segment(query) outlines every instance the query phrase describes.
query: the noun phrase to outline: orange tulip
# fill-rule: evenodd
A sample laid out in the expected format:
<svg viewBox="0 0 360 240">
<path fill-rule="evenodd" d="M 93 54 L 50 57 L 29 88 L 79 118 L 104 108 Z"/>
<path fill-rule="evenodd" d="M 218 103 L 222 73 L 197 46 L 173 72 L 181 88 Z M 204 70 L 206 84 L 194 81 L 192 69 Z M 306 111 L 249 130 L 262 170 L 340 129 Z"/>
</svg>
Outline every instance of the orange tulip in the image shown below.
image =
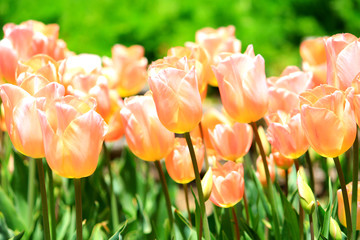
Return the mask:
<svg viewBox="0 0 360 240">
<path fill-rule="evenodd" d="M 174 134 L 165 128 L 161 123 L 156 113 L 155 104 L 150 94 L 146 94 L 145 96 L 136 96 L 124 99 L 125 106 L 121 110 L 122 119 L 125 126 L 125 134 L 128 145 L 131 151 L 140 158 L 147 161 L 156 161 L 161 159 L 170 153 L 174 145 Z"/>
<path fill-rule="evenodd" d="M 354 79 L 352 82 L 352 88 L 349 88 L 348 93 L 348 98 L 353 107 L 355 114 L 357 124 L 360 126 L 360 72 Z"/>
<path fill-rule="evenodd" d="M 147 59 L 144 56 L 144 48 L 139 45 L 135 45 L 128 47 L 128 48 L 120 44 L 116 44 L 112 49 L 112 59 L 104 58 L 104 67 L 103 71 L 105 75 L 107 75 L 110 80 L 110 84 L 109 85 L 111 89 L 116 89 L 121 97 L 125 97 L 130 96 L 136 94 L 141 91 L 144 87 L 147 79 L 146 76 Z"/>
<path fill-rule="evenodd" d="M 256 175 L 263 186 L 267 186 L 267 181 L 265 172 L 264 165 L 262 161 L 261 156 L 258 156 L 256 163 L 257 170 L 256 171 Z M 272 154 L 269 155 L 271 156 L 266 158 L 269 170 L 270 178 L 273 183 L 275 180 L 276 175 L 274 159 L 272 155 Z"/>
<path fill-rule="evenodd" d="M 241 44 L 240 40 L 236 39 L 235 34 L 235 27 L 230 25 L 226 27 L 221 27 L 217 29 L 209 28 L 209 27 L 201 29 L 196 32 L 196 42 L 200 47 L 204 49 L 208 59 L 207 60 L 204 66 L 205 81 L 214 86 L 218 85 L 216 78 L 211 70 L 211 66 L 214 65 L 216 66 L 218 62 L 218 57 L 220 54 L 225 52 L 230 53 L 240 53 L 241 48 Z"/>
<path fill-rule="evenodd" d="M 353 35 L 348 33 L 343 34 L 337 34 L 333 36 L 326 39 L 325 43 L 327 62 L 327 83 L 340 89 L 344 91 L 351 85 L 351 82 L 358 72 L 356 64 L 359 62 L 358 51 L 357 37 Z M 349 48 L 346 47 L 354 42 L 356 42 Z M 349 73 L 345 72 L 349 70 Z M 343 52 L 346 48 L 347 50 Z"/>
<path fill-rule="evenodd" d="M 185 64 L 180 66 L 185 68 L 184 69 L 171 67 L 164 67 L 161 65 L 158 70 L 156 65 L 152 65 L 149 71 L 149 77 L 148 81 L 151 92 L 152 91 L 157 113 L 162 124 L 168 129 L 173 132 L 178 133 L 190 132 L 192 130 L 197 126 L 201 119 L 202 115 L 202 105 L 194 66 L 190 70 L 187 64 Z M 185 63 L 187 61 L 185 57 L 184 59 Z"/>
<path fill-rule="evenodd" d="M 234 54 L 227 57 L 219 62 L 218 66 L 213 68 L 213 70 L 218 81 L 221 100 L 227 113 L 236 121 L 243 123 L 255 122 L 264 116 L 268 108 L 268 88 L 266 82 L 264 59 L 261 55 L 255 56 L 252 45 L 250 45 L 244 54 Z"/>
<path fill-rule="evenodd" d="M 239 123 L 235 123 L 234 125 L 218 124 L 215 127 L 213 131 L 209 131 L 211 141 L 218 155 L 222 158 L 226 160 L 235 161 L 240 158 L 247 154 L 251 146 L 252 142 L 253 134 L 252 129 L 249 124 Z"/>
<path fill-rule="evenodd" d="M 326 41 L 327 37 L 320 37 L 314 38 L 307 39 L 302 42 L 300 46 L 300 55 L 302 59 L 302 67 L 305 72 L 312 72 L 312 87 L 320 86 L 318 85 L 322 84 L 326 84 L 327 68 L 326 56 L 325 45 L 324 41 Z"/>
<path fill-rule="evenodd" d="M 5 114 L 6 127 L 11 140 L 16 149 L 23 154 L 35 158 L 39 158 L 44 157 L 43 137 L 41 133 L 41 129 L 37 111 L 37 104 L 42 105 L 58 97 L 63 96 L 65 91 L 63 86 L 57 83 L 50 83 L 44 78 L 40 76 L 31 76 L 24 80 L 19 87 L 11 84 L 4 84 L 0 86 L 0 93 L 3 103 Z"/>
<path fill-rule="evenodd" d="M 46 107 L 44 111 L 38 110 L 44 143 L 45 153 L 46 159 L 51 169 L 60 176 L 68 178 L 82 178 L 91 175 L 97 167 L 98 159 L 101 149 L 103 140 L 107 129 L 105 122 L 99 114 L 94 111 L 96 104 L 95 99 L 90 99 L 86 102 L 71 95 L 54 100 Z"/>
<path fill-rule="evenodd" d="M 272 113 L 278 110 L 281 110 L 290 113 L 294 109 L 298 109 L 299 105 L 299 100 L 298 95 L 309 87 L 311 83 L 312 75 L 311 73 L 307 73 L 300 71 L 298 67 L 293 66 L 287 66 L 279 77 L 272 77 L 267 79 L 269 87 L 269 105 L 268 112 Z"/>
<path fill-rule="evenodd" d="M 309 146 L 309 144 L 303 129 L 301 125 L 301 116 L 299 111 L 295 111 L 290 114 L 280 111 L 278 111 L 265 117 L 268 123 L 267 135 L 268 139 L 272 146 L 278 150 L 283 156 L 287 158 L 294 159 L 298 158 L 306 152 Z"/>
<path fill-rule="evenodd" d="M 186 142 L 184 138 L 176 138 L 174 148 L 170 153 L 170 154 L 166 156 L 165 161 L 167 171 L 171 178 L 176 182 L 180 184 L 185 184 L 190 182 L 195 179 L 195 175 L 193 170 L 192 161 L 190 155 L 189 149 Z M 201 138 L 192 139 L 193 143 L 194 149 L 196 156 L 197 163 L 199 171 L 201 171 L 204 159 L 204 146 Z"/>
<path fill-rule="evenodd" d="M 244 172 L 242 163 L 238 163 L 227 161 L 224 165 L 218 164 L 212 168 L 213 180 L 212 193 L 211 191 L 210 199 L 214 204 L 220 207 L 227 208 L 231 207 L 238 203 L 243 197 L 245 187 L 244 180 Z"/>
<path fill-rule="evenodd" d="M 340 222 L 343 226 L 347 227 L 345 214 L 344 201 L 341 188 L 337 191 L 338 203 L 338 217 L 340 221 Z M 358 191 L 357 202 L 357 213 L 356 226 L 356 230 L 360 230 L 360 191 Z M 350 182 L 350 183 L 346 185 L 346 189 L 348 196 L 350 208 L 350 213 L 352 205 L 351 203 L 352 195 L 352 182 Z M 360 180 L 358 183 L 358 189 L 360 189 Z"/>
<path fill-rule="evenodd" d="M 336 157 L 343 153 L 351 147 L 355 139 L 356 133 L 356 123 L 354 113 L 349 102 L 346 98 L 345 93 L 332 86 L 326 85 L 321 85 L 313 89 L 308 90 L 300 94 L 301 120 L 302 126 L 306 136 L 312 148 L 321 155 L 327 157 Z"/>
<path fill-rule="evenodd" d="M 288 158 L 284 156 L 279 152 L 275 149 L 273 147 L 273 151 L 270 156 L 271 157 L 272 157 L 277 167 L 284 170 L 290 170 L 291 172 L 291 166 L 293 165 L 294 161 L 294 159 Z"/>
</svg>

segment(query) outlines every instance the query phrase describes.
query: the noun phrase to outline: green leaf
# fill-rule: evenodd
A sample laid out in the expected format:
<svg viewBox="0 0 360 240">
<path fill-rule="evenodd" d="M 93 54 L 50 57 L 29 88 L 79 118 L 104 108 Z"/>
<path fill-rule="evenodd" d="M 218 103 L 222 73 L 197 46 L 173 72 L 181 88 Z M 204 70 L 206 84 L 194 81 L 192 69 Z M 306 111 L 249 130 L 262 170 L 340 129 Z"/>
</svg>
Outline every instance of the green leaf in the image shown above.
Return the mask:
<svg viewBox="0 0 360 240">
<path fill-rule="evenodd" d="M 117 231 L 109 240 L 122 240 L 122 238 L 121 234 L 125 229 L 127 226 L 128 221 L 127 220 L 123 223 L 122 223 L 120 227 Z"/>
<path fill-rule="evenodd" d="M 198 202 L 195 194 L 191 186 L 191 191 L 194 198 L 195 206 L 196 206 L 195 209 L 195 223 L 197 235 L 200 231 L 200 221 L 201 217 L 200 206 Z"/>
<path fill-rule="evenodd" d="M 240 229 L 245 231 L 251 238 L 251 239 L 256 240 L 260 240 L 260 238 L 256 232 L 251 228 L 249 226 L 241 217 L 238 221 L 240 226 Z"/>
<path fill-rule="evenodd" d="M 19 216 L 12 202 L 1 187 L 0 188 L 0 212 L 2 212 L 6 220 L 6 222 L 10 229 L 15 230 L 21 231 L 26 229 L 25 224 L 22 217 Z M 22 214 L 26 215 L 26 212 Z"/>
<path fill-rule="evenodd" d="M 15 236 L 9 239 L 10 240 L 20 240 L 24 235 L 24 231 L 21 232 Z"/>
<path fill-rule="evenodd" d="M 4 216 L 0 211 L 0 240 L 5 240 L 9 239 L 11 235 L 10 236 L 10 231 L 9 231 L 4 218 Z"/>
<path fill-rule="evenodd" d="M 329 202 L 326 209 L 323 219 L 323 221 L 320 221 L 321 229 L 320 234 L 327 239 L 329 238 L 329 233 L 330 219 L 332 212 L 333 197 L 332 184 L 330 178 L 328 179 L 329 191 Z M 321 207 L 319 207 L 321 215 L 323 210 Z M 322 226 L 321 224 L 322 222 Z"/>
</svg>

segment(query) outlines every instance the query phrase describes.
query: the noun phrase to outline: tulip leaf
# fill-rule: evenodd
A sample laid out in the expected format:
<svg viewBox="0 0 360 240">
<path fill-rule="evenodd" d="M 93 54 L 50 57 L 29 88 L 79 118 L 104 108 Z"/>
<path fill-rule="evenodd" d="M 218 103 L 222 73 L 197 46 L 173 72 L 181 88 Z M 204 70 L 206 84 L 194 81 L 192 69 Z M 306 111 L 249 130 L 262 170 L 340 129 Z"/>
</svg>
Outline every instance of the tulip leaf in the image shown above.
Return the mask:
<svg viewBox="0 0 360 240">
<path fill-rule="evenodd" d="M 0 212 L 2 212 L 6 220 L 6 222 L 10 229 L 15 230 L 19 230 L 21 231 L 27 228 L 25 226 L 24 220 L 23 218 L 19 216 L 12 202 L 1 187 L 0 188 Z"/>
<path fill-rule="evenodd" d="M 128 220 L 127 220 L 123 223 L 122 223 L 120 227 L 116 232 L 111 238 L 108 239 L 110 240 L 122 240 L 122 235 L 121 235 L 127 226 Z"/>
<path fill-rule="evenodd" d="M 59 223 L 58 221 L 56 232 L 57 230 L 57 239 L 64 239 L 71 221 L 71 214 L 70 207 L 67 207 L 63 209 L 63 215 L 60 221 Z"/>
<path fill-rule="evenodd" d="M 200 225 L 201 217 L 200 206 L 198 202 L 195 194 L 191 186 L 191 191 L 194 198 L 195 206 L 196 206 L 195 209 L 195 220 L 196 232 L 199 233 L 200 231 L 200 227 L 201 223 Z"/>
<path fill-rule="evenodd" d="M 329 202 L 326 209 L 323 219 L 322 223 L 320 234 L 327 239 L 329 238 L 329 233 L 330 219 L 332 212 L 333 197 L 333 193 L 331 180 L 329 177 L 328 181 L 329 191 Z M 322 214 L 322 209 L 323 208 L 319 207 L 320 211 Z"/>
<path fill-rule="evenodd" d="M 138 207 L 137 215 L 138 217 L 138 221 L 142 222 L 142 229 L 144 234 L 148 234 L 151 233 L 152 229 L 149 218 L 146 212 L 144 211 L 141 199 L 140 199 L 139 195 L 136 194 L 136 199 Z"/>
<path fill-rule="evenodd" d="M 181 223 L 185 224 L 188 228 L 191 228 L 189 221 L 183 216 L 181 212 L 176 209 L 174 211 L 175 215 L 174 213 L 175 217 L 175 221 Z"/>
<path fill-rule="evenodd" d="M 11 235 L 6 224 L 4 217 L 4 216 L 0 211 L 0 240 L 4 240 L 9 239 Z"/>
<path fill-rule="evenodd" d="M 256 240 L 260 240 L 260 238 L 256 232 L 251 228 L 249 226 L 242 218 L 239 218 L 238 223 L 239 221 L 240 229 L 242 229 L 249 235 L 251 239 Z"/>
</svg>

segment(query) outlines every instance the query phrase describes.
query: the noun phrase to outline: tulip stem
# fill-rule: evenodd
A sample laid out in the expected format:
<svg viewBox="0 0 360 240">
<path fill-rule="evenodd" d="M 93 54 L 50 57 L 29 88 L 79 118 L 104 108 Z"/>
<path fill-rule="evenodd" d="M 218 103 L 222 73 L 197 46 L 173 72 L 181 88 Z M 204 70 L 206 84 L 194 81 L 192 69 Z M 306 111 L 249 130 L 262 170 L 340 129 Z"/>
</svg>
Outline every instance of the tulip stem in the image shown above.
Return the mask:
<svg viewBox="0 0 360 240">
<path fill-rule="evenodd" d="M 203 219 L 204 235 L 206 240 L 210 240 L 210 233 L 207 216 L 206 215 L 206 211 L 204 198 L 199 171 L 197 164 L 195 152 L 193 146 L 189 132 L 185 132 L 184 135 L 186 139 L 191 157 L 193 167 L 194 171 L 196 184 L 198 193 L 198 197 L 200 206 L 200 210 L 201 218 Z"/>
<path fill-rule="evenodd" d="M 272 182 L 270 176 L 270 174 L 266 158 L 266 155 L 260 138 L 257 127 L 256 122 L 252 122 L 251 125 L 253 129 L 255 140 L 259 148 L 262 160 L 264 166 L 267 183 L 268 188 L 269 192 L 269 202 L 270 202 L 273 219 L 275 234 L 275 239 L 280 239 L 280 234 L 278 218 L 276 207 L 274 199 L 274 194 Z"/>
<path fill-rule="evenodd" d="M 56 226 L 55 207 L 54 192 L 53 177 L 52 170 L 48 167 L 47 171 L 49 179 L 49 185 L 50 197 L 49 201 L 50 213 L 51 231 L 52 240 L 53 239 L 57 239 L 56 236 Z"/>
<path fill-rule="evenodd" d="M 340 162 L 338 157 L 333 157 L 338 174 L 341 188 L 344 202 L 345 213 L 346 217 L 347 235 L 348 239 L 351 240 L 352 238 L 352 224 L 350 212 L 349 201 L 344 177 Z"/>
<path fill-rule="evenodd" d="M 311 236 L 311 240 L 314 240 L 314 232 L 313 223 L 312 214 L 309 214 L 310 228 Z"/>
<path fill-rule="evenodd" d="M 36 165 L 36 163 L 35 159 L 28 158 L 29 166 L 28 185 L 28 193 L 27 197 L 28 207 L 28 222 L 29 226 L 32 226 L 33 222 L 32 220 L 33 218 L 33 210 L 34 202 L 35 184 Z"/>
<path fill-rule="evenodd" d="M 315 183 L 313 169 L 312 163 L 310 157 L 310 155 L 308 151 L 306 151 L 305 156 L 306 162 L 308 165 L 310 176 L 310 185 L 311 189 L 315 194 Z"/>
<path fill-rule="evenodd" d="M 239 226 L 237 218 L 236 213 L 234 206 L 230 209 L 232 209 L 233 218 L 234 222 L 234 226 L 236 235 L 236 239 L 239 240 L 240 240 L 240 233 Z"/>
<path fill-rule="evenodd" d="M 82 209 L 81 190 L 81 180 L 80 178 L 76 178 L 74 179 L 75 191 L 75 197 L 76 215 L 76 230 L 77 240 L 81 240 L 83 239 L 82 232 Z"/>
<path fill-rule="evenodd" d="M 42 209 L 43 221 L 44 235 L 44 239 L 47 240 L 51 239 L 50 236 L 49 224 L 48 211 L 47 198 L 46 193 L 45 182 L 45 178 L 42 160 L 41 158 L 37 158 L 36 161 L 38 171 L 39 179 L 39 184 L 41 196 Z"/>
<path fill-rule="evenodd" d="M 112 224 L 113 230 L 116 230 L 119 224 L 118 215 L 118 211 L 116 199 L 113 188 L 113 178 L 112 174 L 110 161 L 111 157 L 110 158 L 110 153 L 104 141 L 103 143 L 103 147 L 105 163 L 107 165 L 110 181 L 109 192 L 110 190 L 110 202 L 111 210 Z"/>
<path fill-rule="evenodd" d="M 186 182 L 184 185 L 183 183 L 183 188 L 185 196 L 186 204 L 187 211 L 188 213 L 188 217 L 190 225 L 191 226 L 192 226 L 191 215 L 191 214 L 189 206 L 188 191 Z"/>
<path fill-rule="evenodd" d="M 205 168 L 207 171 L 209 167 L 209 163 L 207 154 L 207 150 L 205 140 L 203 131 L 202 126 L 201 120 L 199 123 L 200 136 L 201 135 L 203 146 L 204 144 L 204 154 L 205 164 Z"/>
<path fill-rule="evenodd" d="M 300 200 L 299 198 L 299 228 L 300 236 L 300 240 L 303 240 L 304 238 L 304 227 L 303 223 L 304 219 L 304 211 L 301 205 Z M 299 170 L 299 163 L 298 159 L 296 159 L 294 160 L 296 171 L 297 173 Z"/>
<path fill-rule="evenodd" d="M 164 195 L 165 197 L 167 208 L 170 224 L 171 229 L 172 229 L 174 220 L 173 219 L 172 208 L 170 198 L 166 181 L 165 176 L 163 172 L 161 164 L 159 160 L 157 160 L 156 162 L 155 160 L 155 165 L 158 171 L 159 176 L 161 181 L 162 186 Z"/>
<path fill-rule="evenodd" d="M 244 201 L 244 206 L 246 214 L 246 221 L 249 226 L 250 221 L 249 212 L 247 198 L 245 189 L 244 188 L 244 193 L 243 197 Z"/>
<path fill-rule="evenodd" d="M 287 169 L 285 169 L 285 184 L 284 193 L 287 198 L 288 195 L 288 178 L 289 170 Z"/>
<path fill-rule="evenodd" d="M 358 158 L 359 144 L 357 130 L 356 132 L 356 137 L 353 146 L 353 170 L 352 189 L 352 205 L 351 209 L 352 223 L 352 232 L 355 239 L 356 234 L 357 216 L 357 206 L 358 186 L 358 171 L 359 165 Z"/>
</svg>

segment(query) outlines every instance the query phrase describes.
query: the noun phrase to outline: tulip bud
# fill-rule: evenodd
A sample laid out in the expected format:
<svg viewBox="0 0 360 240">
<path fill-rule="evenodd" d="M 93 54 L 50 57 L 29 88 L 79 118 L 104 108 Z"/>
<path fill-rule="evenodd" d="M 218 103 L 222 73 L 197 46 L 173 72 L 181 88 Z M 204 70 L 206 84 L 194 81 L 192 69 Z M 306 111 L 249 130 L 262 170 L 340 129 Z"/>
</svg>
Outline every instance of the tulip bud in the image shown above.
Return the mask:
<svg viewBox="0 0 360 240">
<path fill-rule="evenodd" d="M 312 214 L 315 209 L 315 198 L 313 193 L 311 189 L 307 183 L 305 173 L 303 168 L 301 167 L 298 172 L 297 175 L 297 183 L 298 191 L 300 199 L 301 206 L 303 207 L 304 211 L 308 214 Z"/>
<path fill-rule="evenodd" d="M 201 182 L 203 190 L 204 200 L 205 201 L 207 201 L 209 198 L 211 194 L 213 183 L 213 176 L 211 167 L 210 167 L 205 174 Z"/>
<path fill-rule="evenodd" d="M 341 234 L 341 230 L 337 222 L 331 217 L 330 220 L 330 234 L 333 239 L 337 240 L 341 240 L 342 238 Z"/>
</svg>

